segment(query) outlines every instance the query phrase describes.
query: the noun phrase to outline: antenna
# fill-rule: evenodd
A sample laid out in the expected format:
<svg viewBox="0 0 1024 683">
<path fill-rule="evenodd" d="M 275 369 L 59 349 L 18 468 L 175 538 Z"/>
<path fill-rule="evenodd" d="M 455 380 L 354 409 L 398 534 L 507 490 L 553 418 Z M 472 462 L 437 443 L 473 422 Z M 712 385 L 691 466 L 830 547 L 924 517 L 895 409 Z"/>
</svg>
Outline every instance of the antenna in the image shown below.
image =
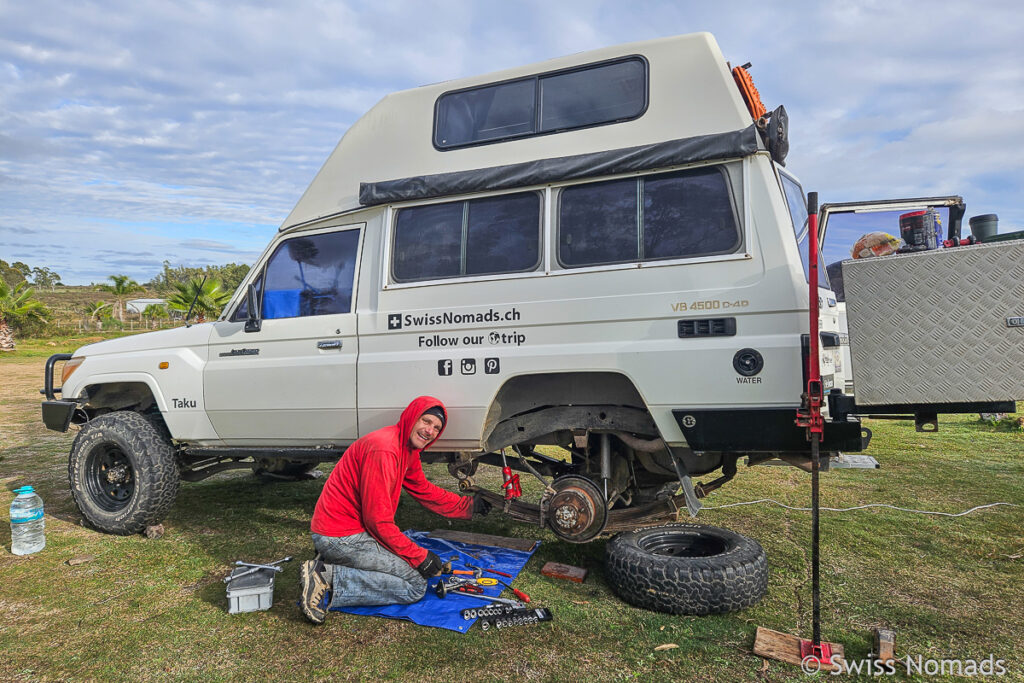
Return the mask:
<svg viewBox="0 0 1024 683">
<path fill-rule="evenodd" d="M 201 294 L 206 280 L 208 276 L 204 275 L 199 287 L 185 317 L 185 323 L 186 327 L 191 327 L 191 325 L 188 321 L 192 314 L 195 305 L 198 299 Z"/>
</svg>

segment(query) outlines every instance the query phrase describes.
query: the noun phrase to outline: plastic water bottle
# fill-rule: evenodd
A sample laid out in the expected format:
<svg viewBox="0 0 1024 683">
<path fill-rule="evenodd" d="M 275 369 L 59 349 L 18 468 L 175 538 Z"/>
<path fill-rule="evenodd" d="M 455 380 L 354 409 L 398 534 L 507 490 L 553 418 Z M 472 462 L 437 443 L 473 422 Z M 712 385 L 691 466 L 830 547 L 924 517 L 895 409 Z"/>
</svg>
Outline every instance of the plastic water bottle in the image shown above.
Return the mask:
<svg viewBox="0 0 1024 683">
<path fill-rule="evenodd" d="M 44 523 L 44 508 L 42 499 L 36 494 L 32 486 L 24 486 L 15 490 L 16 496 L 11 504 L 10 511 L 12 542 L 12 552 L 17 555 L 25 555 L 41 551 L 45 546 Z"/>
</svg>

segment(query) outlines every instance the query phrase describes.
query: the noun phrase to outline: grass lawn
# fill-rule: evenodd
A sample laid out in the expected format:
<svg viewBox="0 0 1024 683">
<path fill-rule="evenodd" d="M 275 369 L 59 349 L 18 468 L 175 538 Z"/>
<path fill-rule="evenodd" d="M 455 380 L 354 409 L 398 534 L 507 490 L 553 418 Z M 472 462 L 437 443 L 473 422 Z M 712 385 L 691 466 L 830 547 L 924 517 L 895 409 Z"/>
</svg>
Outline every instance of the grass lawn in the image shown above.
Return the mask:
<svg viewBox="0 0 1024 683">
<path fill-rule="evenodd" d="M 679 617 L 638 610 L 618 600 L 605 583 L 602 562 L 605 540 L 573 546 L 538 528 L 504 521 L 496 511 L 480 522 L 450 522 L 451 528 L 539 539 L 544 542 L 515 584 L 555 613 L 554 623 L 485 633 L 476 628 L 464 635 L 391 620 L 332 614 L 321 628 L 307 624 L 296 606 L 298 561 L 312 555 L 307 526 L 323 480 L 268 484 L 239 469 L 182 487 L 161 539 L 106 536 L 83 527 L 67 486 L 67 454 L 74 436 L 45 430 L 38 411 L 44 356 L 82 344 L 78 341 L 65 348 L 24 344 L 16 356 L 0 356 L 0 592 L 0 680 L 300 680 L 399 679 L 405 681 L 532 680 L 805 681 L 798 667 L 763 660 L 751 653 L 757 625 L 810 637 L 810 514 L 764 504 L 701 511 L 697 521 L 727 527 L 758 539 L 768 552 L 770 576 L 767 598 L 747 611 L 708 617 Z M 938 434 L 917 434 L 910 422 L 870 421 L 875 437 L 871 451 L 883 469 L 835 471 L 821 475 L 822 505 L 844 507 L 876 502 L 918 509 L 958 512 L 980 504 L 1003 501 L 1019 507 L 996 507 L 955 519 L 879 509 L 822 514 L 822 637 L 845 644 L 848 660 L 862 660 L 869 651 L 871 626 L 894 629 L 898 655 L 930 659 L 1004 659 L 1005 680 L 1024 680 L 1024 658 L 1019 647 L 1024 624 L 1024 434 L 1008 422 L 991 426 L 970 415 L 942 418 Z M 769 497 L 791 506 L 809 505 L 810 476 L 792 467 L 741 468 L 738 478 L 705 500 L 708 507 Z M 229 616 L 222 579 L 236 559 L 269 561 L 289 555 L 297 557 L 278 578 L 271 610 Z M 9 507 L 14 487 L 32 483 L 46 504 L 47 549 L 23 558 L 10 554 Z M 402 528 L 430 529 L 450 525 L 404 497 L 397 518 Z M 588 567 L 591 573 L 583 585 L 542 577 L 539 567 L 551 560 Z M 442 466 L 428 466 L 428 477 L 449 488 L 455 483 Z M 496 488 L 498 472 L 479 477 Z M 92 556 L 92 560 L 71 566 L 68 559 Z M 671 643 L 679 647 L 655 652 L 657 646 Z"/>
</svg>

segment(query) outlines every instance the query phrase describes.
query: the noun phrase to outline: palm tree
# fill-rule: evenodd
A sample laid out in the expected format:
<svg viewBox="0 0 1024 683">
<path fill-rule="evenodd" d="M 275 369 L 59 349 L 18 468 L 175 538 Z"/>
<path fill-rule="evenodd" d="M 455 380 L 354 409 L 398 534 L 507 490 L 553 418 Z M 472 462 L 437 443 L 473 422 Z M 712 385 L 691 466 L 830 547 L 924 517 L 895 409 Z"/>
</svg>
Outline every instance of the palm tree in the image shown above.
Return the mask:
<svg viewBox="0 0 1024 683">
<path fill-rule="evenodd" d="M 117 310 L 118 318 L 123 324 L 124 318 L 124 310 L 123 299 L 128 295 L 134 292 L 144 291 L 144 288 L 138 283 L 126 275 L 112 275 L 107 278 L 113 282 L 113 284 L 109 284 L 100 285 L 100 289 L 113 293 L 117 303 Z"/>
<path fill-rule="evenodd" d="M 89 320 L 94 320 L 98 323 L 99 327 L 98 329 L 102 329 L 102 325 L 101 318 L 104 317 L 104 311 L 112 305 L 102 301 L 96 301 L 85 306 L 84 310 L 87 315 Z"/>
<path fill-rule="evenodd" d="M 151 327 L 155 326 L 155 321 L 158 319 L 165 319 L 169 318 L 169 313 L 166 306 L 163 304 L 148 304 L 142 313 L 142 316 L 149 319 Z"/>
<path fill-rule="evenodd" d="M 164 320 L 170 316 L 165 305 L 161 304 L 148 304 L 142 313 L 142 316 L 155 319 L 159 318 Z"/>
<path fill-rule="evenodd" d="M 197 322 L 205 322 L 206 314 L 214 317 L 219 314 L 223 306 L 230 300 L 232 293 L 221 289 L 221 285 L 218 280 L 210 278 L 191 278 L 184 283 L 174 283 L 173 286 L 176 291 L 168 300 L 168 305 L 171 309 L 186 312 L 192 307 L 194 301 L 193 311 L 196 315 Z"/>
<path fill-rule="evenodd" d="M 11 351 L 15 349 L 14 333 L 9 324 L 19 319 L 30 319 L 45 320 L 44 316 L 45 308 L 42 302 L 33 298 L 33 290 L 23 281 L 17 284 L 13 289 L 0 277 L 0 351 Z"/>
</svg>

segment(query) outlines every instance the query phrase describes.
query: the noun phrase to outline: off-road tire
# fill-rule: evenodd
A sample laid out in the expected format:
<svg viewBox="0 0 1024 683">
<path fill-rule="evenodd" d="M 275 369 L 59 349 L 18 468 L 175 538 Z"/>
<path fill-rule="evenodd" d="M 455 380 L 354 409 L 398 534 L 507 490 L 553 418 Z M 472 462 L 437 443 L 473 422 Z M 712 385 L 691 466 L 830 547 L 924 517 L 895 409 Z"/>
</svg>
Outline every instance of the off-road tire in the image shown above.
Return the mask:
<svg viewBox="0 0 1024 683">
<path fill-rule="evenodd" d="M 73 498 L 85 520 L 96 529 L 110 534 L 127 535 L 143 532 L 147 526 L 158 524 L 173 505 L 180 482 L 174 451 L 166 429 L 161 429 L 141 414 L 129 411 L 120 411 L 105 414 L 85 424 L 74 441 L 69 458 L 68 475 Z M 121 470 L 119 486 L 113 486 L 105 474 L 111 470 L 110 463 Z"/>
<path fill-rule="evenodd" d="M 766 553 L 756 540 L 728 530 L 710 526 L 678 523 L 623 532 L 607 543 L 605 556 L 607 580 L 615 592 L 625 601 L 633 605 L 655 611 L 675 614 L 702 615 L 740 610 L 756 604 L 766 594 L 768 573 Z"/>
</svg>

